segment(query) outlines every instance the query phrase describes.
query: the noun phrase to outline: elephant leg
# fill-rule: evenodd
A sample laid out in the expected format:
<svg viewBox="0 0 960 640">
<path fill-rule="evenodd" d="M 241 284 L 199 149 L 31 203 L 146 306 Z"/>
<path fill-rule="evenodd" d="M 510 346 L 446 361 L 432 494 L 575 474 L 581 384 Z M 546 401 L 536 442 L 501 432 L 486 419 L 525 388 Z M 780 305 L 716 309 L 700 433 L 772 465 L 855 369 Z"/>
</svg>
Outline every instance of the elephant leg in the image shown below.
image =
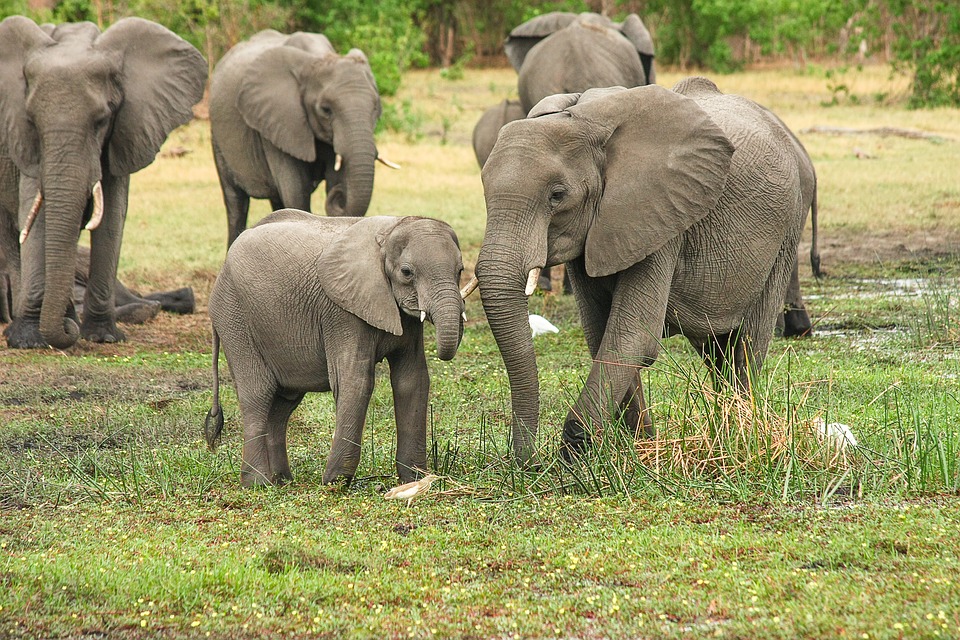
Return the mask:
<svg viewBox="0 0 960 640">
<path fill-rule="evenodd" d="M 214 144 L 214 159 L 220 180 L 221 192 L 227 213 L 228 227 L 228 249 L 238 237 L 246 228 L 250 203 L 250 196 L 237 185 L 232 182 L 227 164 L 222 158 L 218 148 Z"/>
<path fill-rule="evenodd" d="M 20 267 L 19 290 L 14 298 L 13 319 L 4 332 L 9 347 L 25 349 L 49 347 L 40 332 L 39 322 L 44 290 L 45 272 L 45 254 L 44 245 L 46 217 L 41 209 L 41 214 L 37 216 L 29 234 L 25 241 L 20 247 Z M 35 197 L 39 189 L 39 181 L 22 175 L 19 190 L 19 228 L 23 228 Z"/>
<path fill-rule="evenodd" d="M 151 293 L 142 297 L 146 300 L 150 300 L 159 302 L 161 310 L 173 313 L 182 314 L 192 314 L 195 310 L 195 298 L 193 290 L 189 287 L 185 287 L 177 290 Z"/>
<path fill-rule="evenodd" d="M 687 338 L 698 352 L 711 373 L 715 389 L 720 390 L 726 384 L 732 385 L 739 390 L 749 390 L 749 380 L 747 354 L 741 329 L 730 333 L 712 336 L 706 339 Z"/>
<path fill-rule="evenodd" d="M 612 292 L 611 310 L 602 339 L 584 388 L 568 414 L 563 429 L 564 450 L 581 451 L 590 443 L 590 434 L 585 427 L 592 425 L 596 427 L 615 417 L 614 412 L 624 416 L 635 433 L 652 431 L 653 425 L 643 400 L 642 369 L 651 365 L 658 355 L 669 290 L 658 274 L 671 273 L 672 269 L 661 256 L 653 255 L 646 261 L 615 277 L 616 287 Z M 579 297 L 578 284 L 574 271 L 574 290 Z"/>
<path fill-rule="evenodd" d="M 305 163 L 291 158 L 271 145 L 265 144 L 265 155 L 268 167 L 278 192 L 277 197 L 271 197 L 272 206 L 276 209 L 281 208 L 293 208 L 311 212 L 311 180 L 309 166 Z"/>
<path fill-rule="evenodd" d="M 538 287 L 542 290 L 548 292 L 552 292 L 552 278 L 551 280 L 552 271 L 552 267 L 546 267 L 541 270 L 538 280 Z"/>
<path fill-rule="evenodd" d="M 792 274 L 788 284 L 782 318 L 783 327 L 781 332 L 784 337 L 805 337 L 810 335 L 812 327 L 811 321 L 803 301 L 799 282 L 798 261 L 794 260 Z M 778 319 L 778 325 L 782 321 Z"/>
<path fill-rule="evenodd" d="M 269 464 L 269 475 L 271 484 L 283 484 L 293 479 L 289 464 L 287 449 L 286 437 L 289 419 L 293 412 L 299 405 L 304 397 L 304 393 L 285 392 L 281 390 L 273 399 L 268 412 L 266 435 L 266 445 Z"/>
<path fill-rule="evenodd" d="M 426 413 L 428 405 L 430 383 L 427 365 L 423 350 L 418 343 L 411 344 L 402 353 L 389 357 L 391 382 L 393 393 L 395 417 L 397 426 L 397 447 L 396 462 L 398 475 L 401 483 L 410 482 L 417 479 L 426 469 L 427 464 L 426 449 Z"/>
<path fill-rule="evenodd" d="M 333 386 L 336 408 L 336 425 L 333 444 L 328 457 L 322 480 L 324 484 L 330 484 L 343 477 L 348 483 L 353 479 L 360 461 L 360 455 L 363 427 L 374 384 L 374 363 L 356 363 L 345 367 L 338 367 L 337 381 Z M 357 354 L 351 350 L 351 355 Z M 352 372 L 345 375 L 345 371 Z"/>
<path fill-rule="evenodd" d="M 590 278 L 586 273 L 583 256 L 565 264 L 565 275 L 570 279 L 572 291 L 575 297 L 582 326 L 591 358 L 596 359 L 605 332 L 612 305 L 612 288 L 613 280 L 608 278 L 600 279 Z"/>
<path fill-rule="evenodd" d="M 161 309 L 160 302 L 145 300 L 130 290 L 118 279 L 114 284 L 115 293 L 114 298 L 116 321 L 131 324 L 141 324 L 157 316 Z"/>
<path fill-rule="evenodd" d="M 110 343 L 126 341 L 124 333 L 117 327 L 114 302 L 116 276 L 126 212 L 130 176 L 110 176 L 105 171 L 102 181 L 104 193 L 104 213 L 101 223 L 91 234 L 90 272 L 84 302 L 83 320 L 80 326 L 80 336 L 93 342 Z"/>
</svg>

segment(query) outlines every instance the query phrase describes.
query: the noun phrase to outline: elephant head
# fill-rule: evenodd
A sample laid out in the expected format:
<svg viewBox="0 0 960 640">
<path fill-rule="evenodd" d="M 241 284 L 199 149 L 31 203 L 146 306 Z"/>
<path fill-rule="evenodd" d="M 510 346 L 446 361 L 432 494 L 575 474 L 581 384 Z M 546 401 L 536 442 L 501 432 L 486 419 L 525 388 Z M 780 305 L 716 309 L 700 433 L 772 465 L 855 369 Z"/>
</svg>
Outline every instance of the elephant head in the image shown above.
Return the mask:
<svg viewBox="0 0 960 640">
<path fill-rule="evenodd" d="M 487 215 L 485 235 L 476 267 L 485 313 L 503 358 L 510 382 L 514 417 L 513 442 L 516 455 L 523 461 L 530 457 L 538 425 L 539 403 L 538 371 L 528 323 L 527 298 L 534 290 L 540 268 L 581 259 L 589 277 L 613 276 L 650 256 L 714 209 L 725 183 L 732 154 L 732 144 L 696 102 L 655 85 L 630 89 L 594 89 L 581 94 L 555 95 L 538 103 L 528 118 L 505 125 L 482 172 Z"/>
<path fill-rule="evenodd" d="M 379 216 L 361 220 L 347 229 L 321 253 L 317 263 L 319 281 L 325 294 L 339 306 L 374 327 L 394 335 L 402 335 L 401 313 L 417 318 L 422 322 L 428 319 L 436 326 L 437 354 L 441 360 L 451 360 L 458 349 L 463 329 L 464 302 L 459 289 L 459 281 L 463 266 L 457 236 L 450 226 L 438 220 L 414 217 L 398 218 Z"/>
<path fill-rule="evenodd" d="M 108 273 L 111 283 L 119 254 L 129 175 L 151 163 L 170 131 L 192 119 L 192 105 L 201 99 L 206 79 L 206 63 L 194 47 L 160 25 L 138 18 L 124 18 L 102 33 L 90 22 L 42 29 L 25 17 L 13 16 L 0 23 L 0 123 L 4 145 L 20 172 L 40 188 L 37 197 L 44 228 L 41 267 L 44 276 L 40 331 L 47 343 L 60 349 L 74 344 L 80 332 L 74 321 L 64 317 L 72 290 L 78 237 L 82 226 L 89 221 L 88 228 L 96 228 L 102 214 L 110 218 L 92 236 L 95 269 L 98 262 Z M 109 284 L 95 294 L 107 298 Z"/>
<path fill-rule="evenodd" d="M 240 85 L 237 106 L 247 125 L 257 131 L 280 150 L 304 162 L 312 163 L 318 159 L 318 154 L 329 154 L 335 171 L 342 176 L 334 188 L 328 188 L 326 213 L 333 216 L 364 216 L 372 196 L 375 161 L 379 158 L 374 139 L 374 130 L 382 109 L 375 81 L 366 56 L 359 49 L 353 49 L 345 56 L 338 56 L 325 36 L 300 32 L 286 38 L 283 45 L 267 48 L 251 62 Z M 274 32 L 265 32 L 274 37 L 280 36 Z"/>
<path fill-rule="evenodd" d="M 526 21 L 512 30 L 505 42 L 504 47 L 510 62 L 517 72 L 521 70 L 527 55 L 531 49 L 543 40 L 576 23 L 591 25 L 611 29 L 621 34 L 635 49 L 641 60 L 647 84 L 654 84 L 655 74 L 653 65 L 654 55 L 654 48 L 651 36 L 640 18 L 635 14 L 629 14 L 622 23 L 613 22 L 607 17 L 593 13 L 550 12 Z"/>
</svg>

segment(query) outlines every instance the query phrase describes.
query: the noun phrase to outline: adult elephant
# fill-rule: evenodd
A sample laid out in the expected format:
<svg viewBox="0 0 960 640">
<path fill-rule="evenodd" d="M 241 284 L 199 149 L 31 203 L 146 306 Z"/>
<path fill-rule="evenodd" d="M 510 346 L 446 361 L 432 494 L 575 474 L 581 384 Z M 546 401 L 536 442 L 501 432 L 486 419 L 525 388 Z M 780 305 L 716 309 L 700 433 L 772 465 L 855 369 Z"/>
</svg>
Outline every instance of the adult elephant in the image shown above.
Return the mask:
<svg viewBox="0 0 960 640">
<path fill-rule="evenodd" d="M 504 100 L 497 105 L 486 110 L 478 121 L 474 128 L 472 136 L 472 144 L 479 166 L 483 167 L 495 143 L 500 130 L 506 123 L 526 117 L 526 112 L 518 100 Z"/>
<path fill-rule="evenodd" d="M 246 227 L 250 198 L 268 198 L 275 210 L 287 207 L 310 211 L 311 195 L 321 181 L 326 181 L 326 213 L 332 216 L 364 216 L 373 192 L 375 160 L 379 159 L 373 133 L 381 111 L 381 102 L 367 58 L 359 49 L 352 49 L 346 56 L 339 56 L 324 35 L 300 32 L 288 35 L 267 29 L 231 49 L 218 63 L 211 78 L 210 111 L 213 150 L 228 218 L 228 247 Z"/>
<path fill-rule="evenodd" d="M 689 97 L 657 86 L 629 89 L 615 88 L 555 96 L 540 103 L 527 119 L 506 124 L 482 172 L 487 213 L 486 231 L 476 267 L 485 312 L 504 361 L 511 386 L 514 451 L 522 462 L 532 458 L 539 421 L 538 369 L 527 319 L 527 302 L 542 267 L 566 263 L 594 366 L 564 423 L 563 440 L 572 451 L 586 446 L 592 429 L 617 416 L 610 406 L 618 406 L 630 428 L 649 432 L 653 427 L 644 405 L 640 372 L 657 358 L 662 330 L 685 335 L 717 376 L 747 387 L 750 371 L 761 367 L 783 301 L 804 220 L 797 164 L 788 133 L 757 104 L 737 96 L 700 92 Z M 702 78 L 690 82 L 713 84 Z"/>
<path fill-rule="evenodd" d="M 0 146 L 17 173 L 18 228 L 21 240 L 18 296 L 13 321 L 4 332 L 9 346 L 17 348 L 70 347 L 79 337 L 98 342 L 113 342 L 125 339 L 115 322 L 114 285 L 127 207 L 130 175 L 151 163 L 170 131 L 192 119 L 192 106 L 202 98 L 207 72 L 206 62 L 194 47 L 159 24 L 138 18 L 124 18 L 102 33 L 93 23 L 66 24 L 42 29 L 26 17 L 12 16 L 0 23 Z M 91 263 L 82 324 L 78 327 L 70 300 L 73 287 L 78 236 L 84 227 L 91 230 Z"/>
<path fill-rule="evenodd" d="M 649 33 L 637 14 L 631 14 L 620 24 L 602 15 L 590 13 L 551 12 L 527 21 L 512 30 L 504 45 L 508 57 L 519 75 L 518 88 L 521 103 L 526 113 L 542 99 L 553 94 L 580 92 L 593 88 L 616 86 L 632 87 L 655 83 L 654 46 Z"/>
<path fill-rule="evenodd" d="M 507 55 L 518 74 L 518 91 L 522 109 L 527 113 L 541 100 L 551 95 L 582 92 L 592 88 L 619 86 L 630 88 L 654 83 L 654 47 L 649 33 L 637 14 L 630 14 L 621 24 L 595 13 L 551 12 L 527 21 L 512 30 L 504 45 Z M 550 269 L 544 269 L 539 280 L 540 289 L 552 291 Z M 570 289 L 567 277 L 564 288 Z"/>
</svg>

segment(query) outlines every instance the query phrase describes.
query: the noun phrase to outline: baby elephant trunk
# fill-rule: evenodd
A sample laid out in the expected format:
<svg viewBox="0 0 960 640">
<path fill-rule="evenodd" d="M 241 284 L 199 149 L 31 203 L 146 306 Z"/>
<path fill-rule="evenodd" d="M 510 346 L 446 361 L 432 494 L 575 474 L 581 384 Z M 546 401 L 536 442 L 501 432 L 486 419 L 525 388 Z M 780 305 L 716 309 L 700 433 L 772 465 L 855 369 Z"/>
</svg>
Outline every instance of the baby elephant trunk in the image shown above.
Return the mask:
<svg viewBox="0 0 960 640">
<path fill-rule="evenodd" d="M 445 361 L 452 360 L 456 354 L 462 337 L 463 327 L 464 301 L 455 287 L 451 287 L 449 291 L 444 290 L 442 294 L 435 297 L 436 303 L 430 315 L 436 328 L 437 354 L 438 358 Z"/>
</svg>

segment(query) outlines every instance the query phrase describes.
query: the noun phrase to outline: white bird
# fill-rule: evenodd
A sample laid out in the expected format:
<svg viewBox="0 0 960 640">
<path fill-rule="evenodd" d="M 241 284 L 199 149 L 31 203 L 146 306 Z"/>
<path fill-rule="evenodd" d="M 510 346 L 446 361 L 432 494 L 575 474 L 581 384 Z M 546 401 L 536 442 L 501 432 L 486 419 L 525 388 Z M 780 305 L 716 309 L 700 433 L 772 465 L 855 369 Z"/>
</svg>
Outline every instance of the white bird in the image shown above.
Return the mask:
<svg viewBox="0 0 960 640">
<path fill-rule="evenodd" d="M 847 446 L 856 447 L 858 443 L 851 429 L 848 425 L 837 422 L 827 424 L 822 418 L 817 418 L 815 425 L 823 437 L 833 439 L 841 450 Z"/>
<path fill-rule="evenodd" d="M 532 332 L 532 336 L 535 337 L 548 333 L 559 333 L 559 329 L 541 315 L 533 314 L 529 314 L 529 322 Z"/>
<path fill-rule="evenodd" d="M 412 500 L 419 495 L 426 493 L 432 483 L 441 477 L 433 474 L 428 474 L 419 480 L 403 484 L 393 488 L 386 492 L 384 496 L 387 499 L 406 500 L 408 508 Z"/>
</svg>

